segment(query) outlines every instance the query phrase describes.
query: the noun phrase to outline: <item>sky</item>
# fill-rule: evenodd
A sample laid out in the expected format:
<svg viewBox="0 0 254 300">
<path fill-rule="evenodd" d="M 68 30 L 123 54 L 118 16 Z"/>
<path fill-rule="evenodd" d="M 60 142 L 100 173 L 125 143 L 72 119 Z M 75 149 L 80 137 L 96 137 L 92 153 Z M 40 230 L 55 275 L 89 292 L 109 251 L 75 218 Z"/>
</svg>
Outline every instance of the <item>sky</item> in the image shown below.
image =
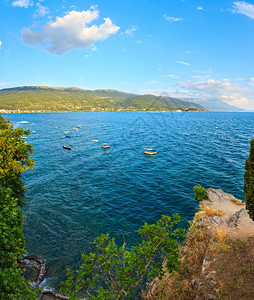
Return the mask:
<svg viewBox="0 0 254 300">
<path fill-rule="evenodd" d="M 21 86 L 41 85 L 59 87 L 77 87 L 85 89 L 111 89 L 140 94 L 152 94 L 183 98 L 218 99 L 229 104 L 246 109 L 254 110 L 254 1 L 204 0 L 122 0 L 116 1 L 106 0 L 0 0 L 0 89 Z"/>
</svg>

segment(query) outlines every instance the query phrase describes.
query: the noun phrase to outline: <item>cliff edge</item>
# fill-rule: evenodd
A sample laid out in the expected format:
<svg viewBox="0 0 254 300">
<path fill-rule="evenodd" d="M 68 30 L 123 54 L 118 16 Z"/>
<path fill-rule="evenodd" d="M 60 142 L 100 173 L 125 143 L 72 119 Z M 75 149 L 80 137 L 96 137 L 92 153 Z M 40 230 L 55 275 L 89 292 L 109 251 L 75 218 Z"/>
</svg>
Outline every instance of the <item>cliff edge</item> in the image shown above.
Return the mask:
<svg viewBox="0 0 254 300">
<path fill-rule="evenodd" d="M 185 299 L 183 300 L 192 299 L 198 300 L 205 299 L 254 299 L 254 221 L 250 218 L 242 201 L 237 199 L 232 195 L 218 189 L 208 188 L 207 193 L 209 199 L 200 203 L 200 210 L 196 213 L 193 221 L 190 227 L 184 244 L 181 249 L 182 258 L 180 268 L 172 274 L 167 274 L 162 280 L 156 279 L 150 285 L 145 299 Z"/>
</svg>

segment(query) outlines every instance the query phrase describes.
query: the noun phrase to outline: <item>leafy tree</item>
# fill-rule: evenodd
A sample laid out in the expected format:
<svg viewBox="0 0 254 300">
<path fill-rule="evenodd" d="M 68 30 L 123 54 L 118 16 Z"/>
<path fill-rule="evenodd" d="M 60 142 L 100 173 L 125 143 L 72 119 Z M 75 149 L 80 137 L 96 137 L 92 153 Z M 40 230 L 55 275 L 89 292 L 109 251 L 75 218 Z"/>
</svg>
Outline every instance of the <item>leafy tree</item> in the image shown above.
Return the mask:
<svg viewBox="0 0 254 300">
<path fill-rule="evenodd" d="M 180 222 L 180 217 L 176 214 L 171 217 L 163 215 L 161 219 L 155 224 L 149 225 L 146 222 L 143 227 L 138 231 L 142 238 L 142 242 L 128 251 L 125 243 L 120 247 L 117 246 L 114 239 L 110 239 L 108 235 L 102 235 L 94 240 L 97 249 L 96 253 L 91 253 L 88 255 L 82 254 L 82 264 L 79 270 L 75 271 L 68 270 L 68 277 L 66 282 L 62 283 L 61 291 L 67 293 L 71 299 L 79 299 L 78 297 L 85 294 L 89 296 L 89 299 L 103 299 L 107 300 L 120 299 L 130 299 L 134 290 L 142 284 L 147 276 L 152 277 L 158 276 L 161 278 L 164 274 L 163 261 L 166 261 L 166 267 L 170 273 L 178 266 L 180 257 L 179 253 L 178 240 L 184 236 L 184 229 L 174 227 Z"/>
<path fill-rule="evenodd" d="M 0 131 L 2 129 L 6 129 L 8 126 L 9 119 L 5 118 L 3 118 L 0 114 Z"/>
<path fill-rule="evenodd" d="M 245 163 L 244 183 L 244 190 L 245 196 L 246 208 L 251 218 L 254 220 L 254 140 L 253 138 L 250 142 L 250 149 L 248 158 Z"/>
<path fill-rule="evenodd" d="M 18 268 L 17 260 L 22 257 L 25 253 L 24 247 L 25 245 L 23 233 L 23 213 L 20 207 L 25 204 L 21 201 L 25 191 L 21 177 L 21 173 L 28 168 L 33 168 L 33 161 L 29 158 L 33 151 L 32 146 L 27 144 L 21 137 L 30 133 L 20 128 L 14 129 L 0 118 L 0 124 L 6 124 L 1 127 L 0 134 L 0 222 L 0 299 L 37 299 L 37 294 L 24 279 L 22 270 Z"/>
<path fill-rule="evenodd" d="M 202 187 L 200 186 L 202 185 L 197 185 L 193 187 L 193 191 L 195 192 L 194 197 L 195 200 L 200 201 L 208 199 L 208 195 L 206 189 Z"/>
</svg>

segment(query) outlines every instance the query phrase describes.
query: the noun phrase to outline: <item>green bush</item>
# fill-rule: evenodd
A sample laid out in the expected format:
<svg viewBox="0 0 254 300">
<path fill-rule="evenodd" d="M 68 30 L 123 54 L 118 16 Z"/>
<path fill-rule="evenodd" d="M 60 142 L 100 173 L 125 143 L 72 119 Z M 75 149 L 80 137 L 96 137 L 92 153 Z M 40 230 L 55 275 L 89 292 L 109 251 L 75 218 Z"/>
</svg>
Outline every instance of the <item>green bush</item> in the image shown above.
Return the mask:
<svg viewBox="0 0 254 300">
<path fill-rule="evenodd" d="M 24 279 L 22 270 L 18 268 L 17 258 L 22 258 L 25 253 L 25 245 L 23 233 L 23 213 L 20 207 L 24 205 L 22 199 L 25 191 L 23 181 L 21 177 L 22 172 L 28 168 L 33 168 L 33 162 L 29 157 L 32 152 L 32 146 L 26 143 L 21 137 L 25 134 L 30 134 L 21 128 L 15 129 L 0 117 L 0 206 L 0 299 L 8 300 L 9 299 L 38 299 L 37 293 L 33 291 L 29 284 Z"/>
<path fill-rule="evenodd" d="M 248 211 L 250 217 L 254 220 L 254 140 L 253 138 L 250 142 L 250 147 L 249 156 L 245 163 L 244 183 L 244 190 L 245 196 L 246 208 Z"/>
<path fill-rule="evenodd" d="M 82 254 L 82 264 L 79 270 L 75 271 L 68 270 L 68 278 L 66 282 L 62 283 L 61 291 L 69 295 L 71 299 L 77 299 L 85 294 L 91 299 L 103 299 L 107 300 L 120 299 L 130 299 L 133 292 L 144 282 L 146 277 L 153 277 L 158 276 L 160 279 L 164 274 L 165 270 L 162 265 L 165 260 L 167 270 L 170 272 L 177 268 L 180 259 L 178 240 L 184 236 L 184 229 L 174 227 L 180 222 L 180 217 L 176 214 L 171 217 L 163 215 L 161 219 L 154 224 L 150 225 L 146 223 L 138 232 L 142 238 L 142 242 L 128 251 L 125 243 L 120 247 L 117 246 L 114 239 L 110 239 L 108 235 L 101 235 L 94 241 L 97 251 L 88 255 Z"/>
<path fill-rule="evenodd" d="M 207 192 L 205 188 L 201 187 L 201 185 L 197 185 L 193 187 L 193 191 L 195 192 L 194 197 L 195 200 L 200 201 L 208 199 L 208 197 Z"/>
</svg>

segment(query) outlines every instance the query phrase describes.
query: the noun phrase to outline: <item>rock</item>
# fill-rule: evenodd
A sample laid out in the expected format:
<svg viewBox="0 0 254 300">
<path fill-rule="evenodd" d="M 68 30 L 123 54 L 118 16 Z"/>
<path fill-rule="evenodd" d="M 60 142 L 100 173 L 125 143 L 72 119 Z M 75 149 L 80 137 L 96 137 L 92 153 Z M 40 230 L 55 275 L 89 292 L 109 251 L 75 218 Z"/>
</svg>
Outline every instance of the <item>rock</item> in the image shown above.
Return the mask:
<svg viewBox="0 0 254 300">
<path fill-rule="evenodd" d="M 241 218 L 246 214 L 248 214 L 246 208 L 244 208 L 240 209 L 241 210 L 235 212 L 231 218 L 229 218 L 227 222 L 228 226 L 233 227 L 234 227 L 238 226 Z"/>
<path fill-rule="evenodd" d="M 19 262 L 19 267 L 27 269 L 27 276 L 25 275 L 27 277 L 32 281 L 32 285 L 34 288 L 38 288 L 40 284 L 43 280 L 46 274 L 46 264 L 44 259 L 40 257 L 33 255 L 27 255 L 29 256 L 25 256 L 23 259 L 19 259 L 18 264 Z"/>
<path fill-rule="evenodd" d="M 60 294 L 52 291 L 48 291 L 46 290 L 44 291 L 43 291 L 41 295 L 40 300 L 66 300 L 70 299 L 70 297 L 65 295 Z"/>
<path fill-rule="evenodd" d="M 224 223 L 223 219 L 220 217 L 215 215 L 209 218 L 201 218 L 199 225 L 199 227 L 203 227 L 210 226 L 216 226 Z"/>
<path fill-rule="evenodd" d="M 230 200 L 233 198 L 233 195 L 229 194 L 230 193 L 225 193 L 223 190 L 219 189 L 214 189 L 210 188 L 206 190 L 208 191 L 207 192 L 209 200 L 213 202 L 221 201 Z"/>
<path fill-rule="evenodd" d="M 198 283 L 196 279 L 195 278 L 191 280 L 190 284 L 192 288 L 197 288 L 198 287 Z"/>
<path fill-rule="evenodd" d="M 215 215 L 213 216 L 208 219 L 208 223 L 211 225 L 219 225 L 224 223 L 223 219 L 220 217 Z"/>
</svg>

